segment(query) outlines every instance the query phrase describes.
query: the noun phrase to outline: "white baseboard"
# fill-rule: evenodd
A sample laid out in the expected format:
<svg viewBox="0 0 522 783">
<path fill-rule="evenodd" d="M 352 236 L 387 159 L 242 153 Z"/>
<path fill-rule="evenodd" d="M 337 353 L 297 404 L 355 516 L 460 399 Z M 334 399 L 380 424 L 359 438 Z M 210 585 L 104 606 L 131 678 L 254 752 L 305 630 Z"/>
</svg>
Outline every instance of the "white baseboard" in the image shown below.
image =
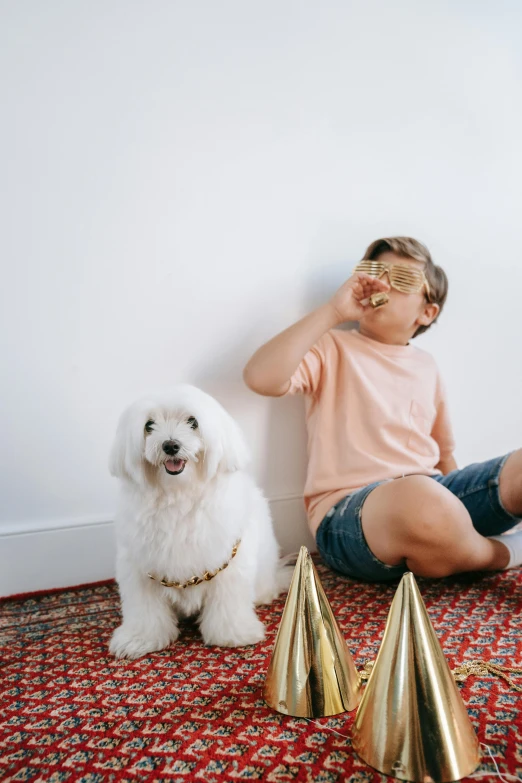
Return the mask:
<svg viewBox="0 0 522 783">
<path fill-rule="evenodd" d="M 114 578 L 115 547 L 112 519 L 97 518 L 66 522 L 60 521 L 43 523 L 37 526 L 13 526 L 0 530 L 0 596 L 64 587 Z M 307 527 L 302 498 L 299 494 L 272 499 L 270 503 L 276 532 L 283 554 L 297 551 L 302 544 L 314 551 L 315 543 Z"/>
</svg>

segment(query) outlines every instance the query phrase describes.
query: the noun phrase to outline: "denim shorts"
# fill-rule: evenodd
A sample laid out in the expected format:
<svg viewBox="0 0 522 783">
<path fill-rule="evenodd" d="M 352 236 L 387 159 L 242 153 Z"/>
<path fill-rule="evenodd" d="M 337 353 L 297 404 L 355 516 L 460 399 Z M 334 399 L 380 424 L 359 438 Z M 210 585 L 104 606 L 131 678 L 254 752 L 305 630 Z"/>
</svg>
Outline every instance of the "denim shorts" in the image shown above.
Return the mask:
<svg viewBox="0 0 522 783">
<path fill-rule="evenodd" d="M 385 480 L 372 483 L 347 496 L 330 509 L 317 530 L 316 539 L 318 550 L 324 562 L 334 570 L 354 579 L 376 582 L 395 580 L 408 570 L 405 564 L 390 566 L 375 557 L 368 545 L 363 534 L 361 518 L 363 504 L 374 488 L 390 480 Z M 462 469 L 455 470 L 446 475 L 435 475 L 430 477 L 447 488 L 464 504 L 470 515 L 475 529 L 483 536 L 500 535 L 516 525 L 521 520 L 508 512 L 502 505 L 499 492 L 499 476 L 509 454 L 485 462 L 472 464 Z"/>
</svg>

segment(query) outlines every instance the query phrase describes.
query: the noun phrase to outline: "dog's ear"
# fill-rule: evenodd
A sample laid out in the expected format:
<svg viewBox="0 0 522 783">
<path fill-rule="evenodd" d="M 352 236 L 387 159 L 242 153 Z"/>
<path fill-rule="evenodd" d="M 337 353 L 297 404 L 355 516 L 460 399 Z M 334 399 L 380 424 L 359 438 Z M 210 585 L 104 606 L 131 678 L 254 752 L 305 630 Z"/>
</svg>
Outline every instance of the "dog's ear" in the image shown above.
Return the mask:
<svg viewBox="0 0 522 783">
<path fill-rule="evenodd" d="M 206 478 L 210 479 L 218 472 L 233 472 L 245 468 L 249 461 L 249 453 L 242 433 L 236 421 L 219 405 L 219 412 L 206 427 L 203 422 L 202 433 L 205 445 L 204 464 Z"/>
<path fill-rule="evenodd" d="M 118 478 L 127 478 L 138 484 L 142 484 L 145 479 L 143 468 L 143 451 L 145 434 L 144 427 L 148 416 L 146 407 L 141 403 L 136 403 L 125 410 L 121 416 L 118 424 L 109 459 L 109 469 L 111 474 Z"/>
</svg>

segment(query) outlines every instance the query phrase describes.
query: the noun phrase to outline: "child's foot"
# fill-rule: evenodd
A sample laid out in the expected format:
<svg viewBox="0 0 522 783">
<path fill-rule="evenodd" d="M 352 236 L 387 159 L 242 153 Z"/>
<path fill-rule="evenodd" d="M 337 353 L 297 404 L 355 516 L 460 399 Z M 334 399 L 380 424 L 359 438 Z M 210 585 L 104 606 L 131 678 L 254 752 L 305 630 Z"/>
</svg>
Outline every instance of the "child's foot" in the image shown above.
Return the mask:
<svg viewBox="0 0 522 783">
<path fill-rule="evenodd" d="M 506 534 L 498 536 L 490 536 L 489 538 L 496 540 L 505 545 L 509 552 L 510 556 L 508 563 L 503 570 L 514 568 L 522 565 L 522 530 L 519 530 L 511 534 Z"/>
</svg>

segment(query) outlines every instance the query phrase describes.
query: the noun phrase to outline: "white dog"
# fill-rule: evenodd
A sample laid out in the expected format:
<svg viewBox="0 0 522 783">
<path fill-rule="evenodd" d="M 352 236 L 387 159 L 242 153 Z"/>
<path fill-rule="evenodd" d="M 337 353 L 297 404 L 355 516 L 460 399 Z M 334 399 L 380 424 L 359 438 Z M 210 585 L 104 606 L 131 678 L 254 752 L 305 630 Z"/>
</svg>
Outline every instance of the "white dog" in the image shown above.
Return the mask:
<svg viewBox="0 0 522 783">
<path fill-rule="evenodd" d="M 178 618 L 199 613 L 200 628 L 205 644 L 233 647 L 257 643 L 264 638 L 264 626 L 257 616 L 253 604 L 269 603 L 289 586 L 292 570 L 280 560 L 267 502 L 244 469 L 248 454 L 238 426 L 216 400 L 193 386 L 176 387 L 167 397 L 137 401 L 121 415 L 110 459 L 110 472 L 121 480 L 120 506 L 117 516 L 117 577 L 122 603 L 123 621 L 110 640 L 110 651 L 117 657 L 135 658 L 165 648 L 179 637 Z"/>
</svg>

